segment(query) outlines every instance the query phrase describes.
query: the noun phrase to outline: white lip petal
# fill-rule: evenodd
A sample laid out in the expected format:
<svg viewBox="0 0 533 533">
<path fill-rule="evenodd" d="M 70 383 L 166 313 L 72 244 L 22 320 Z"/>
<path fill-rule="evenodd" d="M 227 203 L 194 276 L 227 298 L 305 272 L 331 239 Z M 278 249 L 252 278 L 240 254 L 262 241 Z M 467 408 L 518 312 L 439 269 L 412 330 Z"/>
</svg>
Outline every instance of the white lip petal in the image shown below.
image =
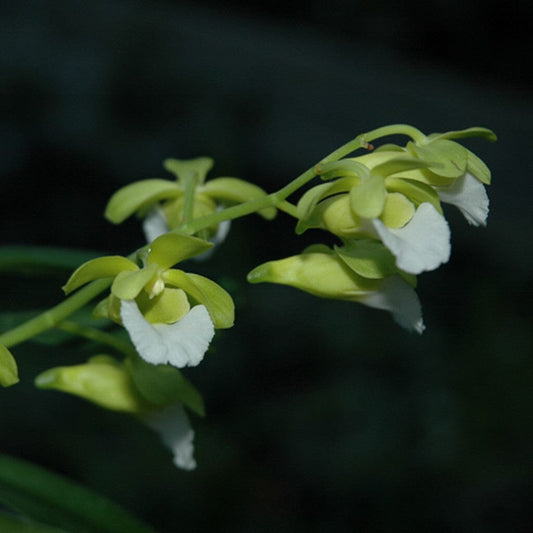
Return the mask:
<svg viewBox="0 0 533 533">
<path fill-rule="evenodd" d="M 408 273 L 417 274 L 437 268 L 439 265 L 448 261 L 451 249 L 450 240 L 450 232 L 447 222 L 430 203 L 422 203 L 417 209 L 413 217 L 404 227 L 397 229 L 388 229 L 380 219 L 374 219 L 370 221 L 385 246 L 395 255 L 398 268 Z"/>
<path fill-rule="evenodd" d="M 164 364 L 168 363 L 179 368 L 187 366 L 196 366 L 202 359 L 214 335 L 214 325 L 205 306 L 199 305 L 192 308 L 183 318 L 172 324 L 150 324 L 140 312 L 135 301 L 131 300 L 122 300 L 121 305 L 121 315 L 122 321 L 139 355 L 146 361 L 152 364 Z"/>
<path fill-rule="evenodd" d="M 436 189 L 442 202 L 454 205 L 458 208 L 469 223 L 475 226 L 485 226 L 489 210 L 489 200 L 484 185 L 468 172 L 465 175 L 455 180 L 451 186 L 438 188 Z"/>
<path fill-rule="evenodd" d="M 174 456 L 173 461 L 176 466 L 182 469 L 190 471 L 196 468 L 196 462 L 194 458 L 194 433 L 184 409 L 181 404 L 175 404 L 161 411 L 145 416 L 144 419 L 147 425 L 160 434 L 162 440 L 167 447 L 172 451 Z"/>
<path fill-rule="evenodd" d="M 421 305 L 415 290 L 409 285 L 399 276 L 395 275 L 385 279 L 380 290 L 358 299 L 363 304 L 375 308 L 390 311 L 395 321 L 403 327 L 410 331 L 415 331 L 421 335 L 425 328 L 422 317 Z"/>
<path fill-rule="evenodd" d="M 160 236 L 168 232 L 169 230 L 164 212 L 160 207 L 155 207 L 151 210 L 150 210 L 144 219 L 142 225 L 146 240 L 150 243 Z"/>
</svg>

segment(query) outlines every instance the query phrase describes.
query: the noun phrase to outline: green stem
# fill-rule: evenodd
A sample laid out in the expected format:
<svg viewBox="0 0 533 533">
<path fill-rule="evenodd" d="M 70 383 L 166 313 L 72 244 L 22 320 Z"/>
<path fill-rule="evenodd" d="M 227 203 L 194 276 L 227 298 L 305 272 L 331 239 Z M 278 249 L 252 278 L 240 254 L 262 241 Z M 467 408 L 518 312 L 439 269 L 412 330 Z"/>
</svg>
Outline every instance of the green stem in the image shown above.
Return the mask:
<svg viewBox="0 0 533 533">
<path fill-rule="evenodd" d="M 283 201 L 278 204 L 277 203 L 277 208 L 293 217 L 294 218 L 298 219 L 297 206 L 294 205 L 287 201 Z"/>
<path fill-rule="evenodd" d="M 111 334 L 98 329 L 87 326 L 83 326 L 73 321 L 63 321 L 55 325 L 56 328 L 97 342 L 111 347 L 125 355 L 137 355 L 137 353 L 131 345 L 119 339 Z"/>
<path fill-rule="evenodd" d="M 317 176 L 316 167 L 342 158 L 360 148 L 371 148 L 370 142 L 382 137 L 399 134 L 408 136 L 417 141 L 423 140 L 426 136 L 419 130 L 406 124 L 396 124 L 379 128 L 360 135 L 334 151 L 280 190 L 264 197 L 231 207 L 204 217 L 192 220 L 194 204 L 194 192 L 198 175 L 188 176 L 185 197 L 184 213 L 186 222 L 173 231 L 182 233 L 193 234 L 203 229 L 221 222 L 238 218 L 245 216 L 267 207 L 277 207 L 295 217 L 296 211 L 294 206 L 285 201 L 289 196 Z M 111 283 L 111 279 L 101 279 L 93 282 L 80 290 L 61 303 L 23 324 L 5 333 L 0 336 L 0 343 L 7 347 L 16 345 L 56 325 L 105 290 Z M 143 246 L 133 256 L 148 248 Z"/>
<path fill-rule="evenodd" d="M 61 321 L 82 307 L 99 294 L 111 285 L 111 280 L 108 278 L 92 282 L 59 304 L 0 336 L 0 343 L 7 347 L 13 346 L 19 344 L 44 331 L 55 326 Z"/>
<path fill-rule="evenodd" d="M 198 181 L 198 177 L 197 172 L 188 172 L 184 179 L 184 203 L 182 221 L 185 222 L 189 221 L 193 219 L 194 207 L 195 194 L 196 186 Z"/>
<path fill-rule="evenodd" d="M 193 234 L 203 229 L 227 220 L 231 220 L 245 216 L 267 207 L 276 207 L 293 193 L 317 176 L 315 168 L 340 159 L 360 148 L 370 148 L 369 142 L 385 136 L 400 134 L 409 136 L 416 141 L 425 138 L 424 134 L 414 127 L 403 124 L 395 124 L 376 129 L 358 136 L 330 154 L 278 191 L 267 196 L 228 208 L 209 215 L 186 222 L 173 230 L 179 233 Z"/>
</svg>

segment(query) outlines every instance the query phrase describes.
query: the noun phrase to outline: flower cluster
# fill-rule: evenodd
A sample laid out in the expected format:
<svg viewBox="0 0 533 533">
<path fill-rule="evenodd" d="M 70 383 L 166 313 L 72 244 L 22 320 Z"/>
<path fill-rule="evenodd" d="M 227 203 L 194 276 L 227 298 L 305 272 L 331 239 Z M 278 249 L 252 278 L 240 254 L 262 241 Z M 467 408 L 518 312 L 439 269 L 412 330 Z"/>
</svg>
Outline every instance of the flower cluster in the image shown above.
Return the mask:
<svg viewBox="0 0 533 533">
<path fill-rule="evenodd" d="M 490 184 L 490 171 L 475 154 L 451 139 L 477 135 L 494 140 L 494 134 L 483 128 L 470 129 L 426 136 L 416 130 L 413 140 L 402 146 L 388 144 L 362 156 L 337 160 L 317 165 L 315 172 L 325 182 L 308 190 L 298 201 L 296 233 L 301 233 L 311 228 L 320 228 L 338 237 L 342 244 L 331 249 L 325 246 L 312 247 L 299 255 L 261 265 L 249 273 L 248 280 L 253 283 L 270 282 L 293 286 L 318 296 L 357 301 L 369 306 L 391 311 L 395 320 L 406 328 L 421 333 L 424 329 L 420 305 L 414 289 L 417 274 L 434 269 L 448 261 L 451 249 L 449 228 L 440 203 L 456 204 L 470 224 L 485 225 L 488 212 L 488 200 L 484 185 Z"/>
<path fill-rule="evenodd" d="M 217 330 L 231 327 L 234 322 L 234 303 L 227 291 L 209 278 L 176 268 L 177 263 L 204 256 L 226 235 L 231 220 L 255 213 L 270 221 L 280 208 L 297 219 L 296 234 L 315 228 L 329 233 L 333 245 L 318 244 L 309 247 L 300 254 L 260 265 L 247 274 L 250 283 L 269 282 L 292 286 L 320 297 L 353 301 L 390 312 L 399 325 L 422 334 L 424 327 L 420 303 L 415 291 L 418 275 L 448 261 L 451 249 L 449 227 L 443 213 L 443 202 L 457 206 L 471 225 L 484 225 L 489 211 L 485 185 L 490 184 L 490 171 L 477 156 L 454 140 L 472 136 L 496 139 L 491 130 L 476 128 L 427 136 L 411 126 L 397 125 L 376 129 L 347 143 L 278 191 L 268 195 L 257 185 L 229 176 L 205 181 L 214 161 L 205 157 L 186 161 L 167 159 L 163 166 L 176 176 L 176 180 L 150 179 L 128 185 L 112 195 L 104 215 L 116 225 L 134 214 L 142 218 L 147 244 L 128 257 L 113 255 L 89 260 L 76 269 L 63 288 L 68 300 L 0 336 L 0 386 L 10 386 L 19 381 L 17 363 L 8 348 L 54 326 L 97 342 L 122 354 L 121 361 L 104 351 L 81 364 L 51 368 L 37 376 L 35 383 L 41 389 L 54 389 L 80 396 L 104 408 L 132 414 L 159 433 L 173 453 L 176 467 L 194 469 L 193 432 L 185 408 L 203 417 L 204 409 L 202 397 L 179 369 L 200 364 Z M 111 292 L 95 306 L 93 316 L 109 320 L 122 327 L 109 331 L 104 326 L 88 327 L 64 320 L 109 287 Z M 413 139 L 403 146 L 388 143 L 374 150 L 369 142 L 391 134 L 405 134 Z M 303 193 L 295 206 L 286 199 L 316 178 L 323 180 Z M 349 156 L 360 147 L 373 150 L 360 156 Z"/>
</svg>

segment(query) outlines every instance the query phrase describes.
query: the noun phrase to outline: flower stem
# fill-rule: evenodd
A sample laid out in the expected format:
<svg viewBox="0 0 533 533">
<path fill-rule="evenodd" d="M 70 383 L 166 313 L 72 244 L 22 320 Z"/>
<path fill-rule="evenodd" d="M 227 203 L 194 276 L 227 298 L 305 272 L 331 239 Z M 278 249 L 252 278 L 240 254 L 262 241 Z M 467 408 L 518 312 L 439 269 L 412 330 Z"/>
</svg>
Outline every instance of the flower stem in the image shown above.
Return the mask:
<svg viewBox="0 0 533 533">
<path fill-rule="evenodd" d="M 111 279 L 107 278 L 99 280 L 93 282 L 81 289 L 59 304 L 0 336 L 0 343 L 7 347 L 13 346 L 19 344 L 40 333 L 50 328 L 55 326 L 61 321 L 79 309 L 111 285 Z"/>
<path fill-rule="evenodd" d="M 97 342 L 111 347 L 125 355 L 137 355 L 137 353 L 133 347 L 129 344 L 108 333 L 98 329 L 87 326 L 83 326 L 75 322 L 66 320 L 56 324 L 56 328 Z"/>
</svg>

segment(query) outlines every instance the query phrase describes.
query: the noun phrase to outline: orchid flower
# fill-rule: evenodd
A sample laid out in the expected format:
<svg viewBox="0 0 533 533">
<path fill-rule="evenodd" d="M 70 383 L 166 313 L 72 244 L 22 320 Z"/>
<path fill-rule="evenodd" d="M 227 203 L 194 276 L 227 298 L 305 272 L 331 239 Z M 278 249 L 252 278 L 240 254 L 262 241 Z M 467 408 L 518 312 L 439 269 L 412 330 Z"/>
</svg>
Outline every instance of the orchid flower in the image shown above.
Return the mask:
<svg viewBox="0 0 533 533">
<path fill-rule="evenodd" d="M 101 257 L 84 263 L 71 276 L 64 288 L 67 294 L 90 281 L 101 278 L 112 278 L 111 295 L 97 305 L 95 312 L 97 316 L 109 318 L 124 326 L 140 356 L 151 364 L 170 364 L 179 368 L 186 366 L 195 366 L 201 361 L 214 335 L 214 329 L 232 327 L 234 318 L 234 306 L 230 295 L 216 283 L 202 276 L 169 267 L 183 260 L 206 251 L 213 245 L 201 239 L 175 233 L 168 233 L 156 239 L 141 257 L 142 268 L 131 260 L 122 256 Z"/>
<path fill-rule="evenodd" d="M 252 283 L 268 282 L 292 286 L 316 296 L 358 302 L 368 306 L 391 312 L 395 321 L 406 329 L 422 333 L 424 329 L 420 303 L 413 287 L 415 280 L 412 276 L 401 272 L 395 267 L 393 255 L 380 243 L 371 240 L 351 241 L 346 247 L 336 247 L 334 251 L 323 245 L 311 246 L 299 255 L 265 263 L 252 270 L 248 275 L 248 281 Z"/>
</svg>

